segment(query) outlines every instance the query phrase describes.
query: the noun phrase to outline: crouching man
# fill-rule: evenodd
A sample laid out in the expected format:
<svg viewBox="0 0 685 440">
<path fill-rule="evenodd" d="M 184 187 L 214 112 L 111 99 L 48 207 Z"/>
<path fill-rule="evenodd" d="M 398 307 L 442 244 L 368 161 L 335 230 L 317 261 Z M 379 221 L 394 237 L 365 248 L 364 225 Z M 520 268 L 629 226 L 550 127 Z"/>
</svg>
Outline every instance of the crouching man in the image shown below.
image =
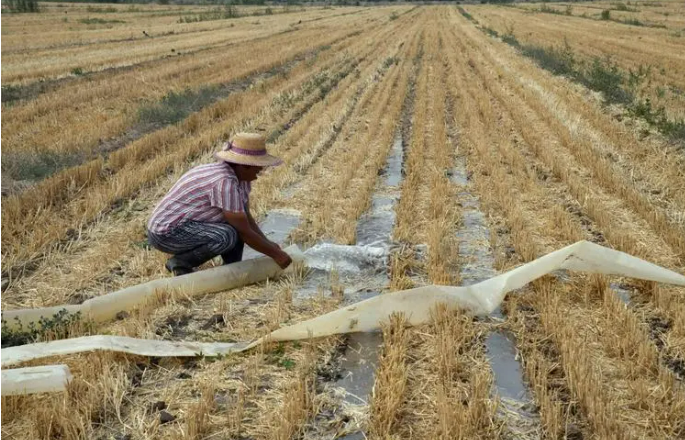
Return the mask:
<svg viewBox="0 0 685 440">
<path fill-rule="evenodd" d="M 241 261 L 244 244 L 270 257 L 283 269 L 291 264 L 291 257 L 276 244 L 267 239 L 251 215 L 249 207 L 249 197 L 252 181 L 256 180 L 263 168 L 280 164 L 280 159 L 267 154 L 265 138 L 260 134 L 240 133 L 230 142 L 224 144 L 222 151 L 215 154 L 217 162 L 198 166 L 185 173 L 156 207 L 147 225 L 149 245 L 172 256 L 165 265 L 167 270 L 177 275 L 191 273 L 194 269 L 218 255 L 222 256 L 224 264 Z"/>
</svg>

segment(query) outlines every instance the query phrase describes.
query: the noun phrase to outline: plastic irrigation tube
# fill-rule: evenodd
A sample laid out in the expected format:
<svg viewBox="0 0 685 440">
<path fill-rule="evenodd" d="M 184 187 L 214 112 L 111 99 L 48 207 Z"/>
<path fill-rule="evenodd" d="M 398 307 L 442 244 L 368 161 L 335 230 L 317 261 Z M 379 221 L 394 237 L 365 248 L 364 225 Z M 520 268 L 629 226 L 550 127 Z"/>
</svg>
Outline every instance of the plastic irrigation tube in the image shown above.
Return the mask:
<svg viewBox="0 0 685 440">
<path fill-rule="evenodd" d="M 268 256 L 254 259 L 200 271 L 183 276 L 158 279 L 87 300 L 79 305 L 64 305 L 42 308 L 3 311 L 1 316 L 10 330 L 17 329 L 20 325 L 26 328 L 33 323 L 38 328 L 42 317 L 49 319 L 64 309 L 70 314 L 81 313 L 82 318 L 96 322 L 112 320 L 122 311 L 130 311 L 170 292 L 182 291 L 190 297 L 239 287 L 275 277 L 283 272 L 277 264 Z M 294 245 L 284 249 L 291 257 L 294 263 L 304 263 L 304 256 L 298 246 Z M 287 269 L 292 270 L 293 265 Z"/>
<path fill-rule="evenodd" d="M 43 366 L 22 368 L 6 370 L 2 370 L 1 377 L 1 386 L 2 396 L 28 394 L 44 392 L 58 392 L 65 391 L 68 382 L 73 378 L 67 365 L 51 365 L 49 366 Z"/>
<path fill-rule="evenodd" d="M 546 274 L 561 269 L 623 276 L 685 286 L 685 276 L 621 252 L 613 250 L 585 241 L 581 241 L 495 277 L 467 287 L 428 286 L 380 295 L 297 324 L 279 329 L 264 337 L 251 342 L 235 343 L 205 343 L 160 341 L 111 336 L 93 336 L 13 347 L 2 349 L 2 366 L 12 365 L 31 360 L 52 356 L 99 350 L 109 350 L 156 357 L 213 356 L 239 352 L 255 347 L 266 340 L 277 341 L 305 339 L 336 334 L 376 330 L 393 312 L 403 312 L 412 326 L 429 322 L 431 309 L 438 303 L 445 303 L 456 308 L 461 308 L 475 315 L 488 315 L 499 306 L 508 292 L 517 289 Z"/>
</svg>

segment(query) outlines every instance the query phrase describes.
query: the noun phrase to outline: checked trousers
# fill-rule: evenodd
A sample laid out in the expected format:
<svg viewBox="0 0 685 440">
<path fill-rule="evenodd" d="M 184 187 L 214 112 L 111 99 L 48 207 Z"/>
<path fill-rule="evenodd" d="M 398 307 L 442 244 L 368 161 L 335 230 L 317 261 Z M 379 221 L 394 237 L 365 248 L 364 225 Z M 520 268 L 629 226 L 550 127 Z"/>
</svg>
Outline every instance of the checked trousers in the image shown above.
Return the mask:
<svg viewBox="0 0 685 440">
<path fill-rule="evenodd" d="M 208 223 L 189 221 L 176 227 L 165 234 L 155 234 L 148 230 L 148 241 L 151 246 L 163 252 L 174 255 L 167 261 L 167 268 L 171 270 L 178 268 L 191 269 L 199 266 L 218 255 L 222 256 L 224 264 L 228 264 L 242 260 L 244 244 L 236 230 L 227 223 Z"/>
</svg>

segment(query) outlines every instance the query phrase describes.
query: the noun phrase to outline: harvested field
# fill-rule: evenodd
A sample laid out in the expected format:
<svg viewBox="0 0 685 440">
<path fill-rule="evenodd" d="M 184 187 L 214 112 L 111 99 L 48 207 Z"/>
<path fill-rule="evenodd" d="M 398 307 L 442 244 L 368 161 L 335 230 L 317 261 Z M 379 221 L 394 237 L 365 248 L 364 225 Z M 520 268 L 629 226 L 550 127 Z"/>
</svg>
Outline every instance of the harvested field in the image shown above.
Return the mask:
<svg viewBox="0 0 685 440">
<path fill-rule="evenodd" d="M 51 322 L 50 332 L 15 332 L 3 325 L 2 346 L 96 334 L 176 341 L 248 342 L 278 329 L 371 297 L 426 284 L 471 285 L 583 239 L 624 252 L 685 274 L 685 44 L 681 1 L 615 3 L 597 2 L 558 4 L 473 5 L 285 8 L 239 7 L 230 19 L 209 6 L 48 4 L 40 14 L 3 14 L 2 310 L 78 303 L 119 289 L 166 276 L 165 255 L 147 246 L 145 224 L 155 204 L 187 169 L 210 160 L 222 141 L 243 130 L 265 133 L 270 151 L 286 163 L 262 174 L 252 187 L 251 208 L 272 241 L 300 244 L 312 267 L 267 282 L 195 298 L 182 291 L 104 324 Z M 267 342 L 243 353 L 217 357 L 159 358 L 100 352 L 58 356 L 21 365 L 67 364 L 74 377 L 65 393 L 2 397 L 2 435 L 14 439 L 361 439 L 677 439 L 685 436 L 685 288 L 618 277 L 556 272 L 510 294 L 492 316 L 475 318 L 439 305 L 425 325 L 409 328 L 406 315 L 392 314 L 378 333 L 345 335 L 291 342 Z M 621 23 L 632 17 L 651 26 Z"/>
</svg>

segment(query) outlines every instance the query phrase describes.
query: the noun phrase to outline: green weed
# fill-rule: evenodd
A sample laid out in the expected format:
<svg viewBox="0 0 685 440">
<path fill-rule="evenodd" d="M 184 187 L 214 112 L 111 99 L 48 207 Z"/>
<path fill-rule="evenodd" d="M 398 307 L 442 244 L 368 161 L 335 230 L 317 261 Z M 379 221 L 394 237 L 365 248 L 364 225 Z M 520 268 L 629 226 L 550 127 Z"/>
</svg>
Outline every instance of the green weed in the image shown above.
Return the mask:
<svg viewBox="0 0 685 440">
<path fill-rule="evenodd" d="M 125 21 L 119 20 L 108 20 L 97 18 L 86 18 L 77 20 L 81 23 L 89 25 L 94 24 L 108 24 L 121 23 L 125 23 Z"/>
<path fill-rule="evenodd" d="M 138 111 L 138 117 L 140 121 L 144 123 L 171 124 L 178 122 L 186 118 L 190 114 L 200 109 L 213 102 L 216 98 L 217 90 L 217 86 L 211 86 L 202 88 L 198 90 L 186 89 L 180 92 L 170 92 L 159 101 L 159 102 L 141 107 Z"/>
<path fill-rule="evenodd" d="M 52 338 L 59 339 L 63 339 L 69 337 L 73 326 L 81 321 L 81 313 L 70 314 L 66 309 L 62 309 L 50 318 L 41 317 L 38 324 L 32 323 L 26 328 L 20 323 L 18 318 L 16 318 L 19 323 L 16 329 L 10 329 L 6 320 L 2 319 L 1 332 L 2 330 L 1 344 L 2 348 L 23 345 L 33 343 L 37 341 L 43 336 L 49 334 Z M 93 324 L 88 324 L 89 329 Z"/>
<path fill-rule="evenodd" d="M 63 169 L 80 164 L 84 159 L 82 153 L 59 153 L 52 151 L 24 151 L 20 152 L 3 152 L 2 157 L 2 168 L 3 172 L 7 172 L 14 180 L 41 180 Z"/>
</svg>

